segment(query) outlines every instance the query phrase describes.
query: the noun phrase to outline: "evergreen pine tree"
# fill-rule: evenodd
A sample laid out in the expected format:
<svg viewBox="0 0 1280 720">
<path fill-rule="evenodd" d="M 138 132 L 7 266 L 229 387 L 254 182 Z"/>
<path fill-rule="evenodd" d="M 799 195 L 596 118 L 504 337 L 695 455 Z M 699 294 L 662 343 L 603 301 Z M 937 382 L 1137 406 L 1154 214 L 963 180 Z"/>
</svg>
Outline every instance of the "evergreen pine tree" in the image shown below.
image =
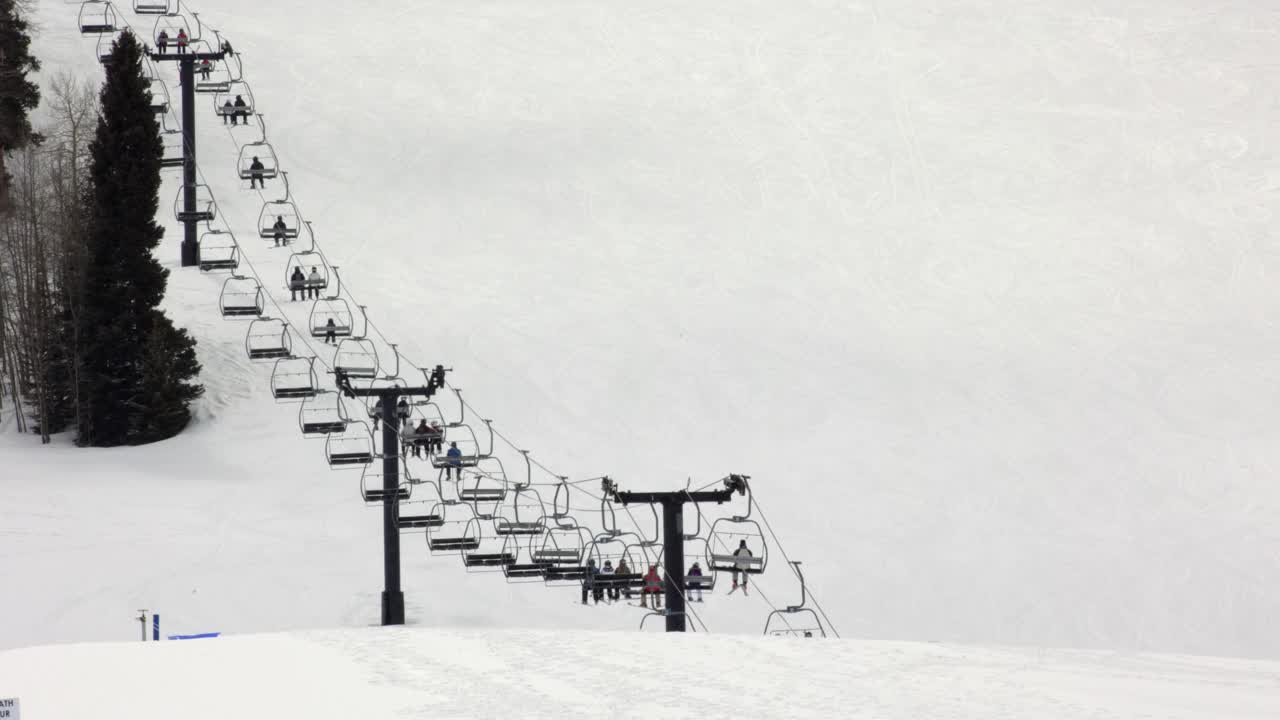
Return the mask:
<svg viewBox="0 0 1280 720">
<path fill-rule="evenodd" d="M 9 197 L 9 177 L 4 165 L 4 154 L 42 139 L 32 129 L 28 113 L 39 104 L 39 91 L 37 86 L 26 78 L 28 73 L 39 69 L 39 62 L 29 54 L 30 39 L 26 20 L 21 15 L 16 0 L 0 0 L 0 214 L 8 209 Z"/>
<path fill-rule="evenodd" d="M 189 418 L 186 404 L 203 390 L 188 383 L 200 370 L 194 359 L 194 341 L 183 331 L 177 331 L 158 308 L 164 292 L 168 273 L 152 256 L 164 232 L 154 221 L 158 205 L 162 144 L 150 101 L 149 84 L 142 70 L 142 46 L 130 32 L 123 33 L 116 42 L 106 69 L 106 78 L 100 97 L 100 114 L 95 139 L 90 148 L 92 196 L 87 242 L 90 261 L 85 286 L 81 330 L 82 410 L 79 425 L 81 444 L 107 446 L 155 441 L 179 432 Z M 167 352 L 168 360 L 156 359 Z"/>
</svg>

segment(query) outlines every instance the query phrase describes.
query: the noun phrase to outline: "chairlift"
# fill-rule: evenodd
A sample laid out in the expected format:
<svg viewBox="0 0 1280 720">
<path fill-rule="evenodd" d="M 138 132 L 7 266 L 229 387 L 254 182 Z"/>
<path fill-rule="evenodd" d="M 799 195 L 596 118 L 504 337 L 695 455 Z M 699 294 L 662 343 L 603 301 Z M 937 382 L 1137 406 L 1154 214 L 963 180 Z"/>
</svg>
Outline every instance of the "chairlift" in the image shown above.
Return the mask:
<svg viewBox="0 0 1280 720">
<path fill-rule="evenodd" d="M 474 517 L 466 505 L 457 504 L 447 505 L 441 502 L 433 509 L 433 513 L 443 516 L 440 525 L 426 528 L 426 538 L 428 549 L 432 554 L 455 553 L 474 550 L 479 547 L 479 526 L 472 523 Z"/>
<path fill-rule="evenodd" d="M 461 500 L 475 504 L 484 503 L 491 503 L 495 506 L 487 513 L 482 513 L 478 507 L 474 507 L 478 516 L 492 520 L 497 505 L 506 497 L 508 484 L 504 469 L 499 458 L 489 456 L 479 458 L 474 469 L 468 472 L 469 476 L 460 483 L 458 493 Z"/>
<path fill-rule="evenodd" d="M 325 454 L 330 467 L 335 469 L 358 465 L 367 465 L 372 463 L 375 455 L 372 434 L 367 424 L 362 421 L 347 420 L 345 430 L 328 433 L 325 437 Z"/>
<path fill-rule="evenodd" d="M 260 237 L 267 240 L 275 240 L 279 234 L 287 243 L 299 237 L 301 225 L 301 218 L 297 206 L 291 199 L 291 195 L 288 183 L 288 173 L 281 170 L 279 174 L 282 179 L 285 190 L 284 197 L 279 200 L 266 201 L 259 215 L 258 224 Z"/>
<path fill-rule="evenodd" d="M 552 567 L 552 563 L 543 561 L 534 561 L 531 556 L 535 548 L 541 547 L 541 538 L 537 536 L 524 537 L 515 535 L 509 535 L 504 537 L 503 552 L 511 552 L 515 557 L 512 563 L 503 566 L 503 573 L 508 582 L 544 581 L 545 573 Z"/>
<path fill-rule="evenodd" d="M 541 534 L 545 528 L 543 519 L 546 514 L 546 507 L 537 491 L 527 486 L 516 485 L 511 494 L 509 501 L 505 502 L 496 515 L 494 521 L 495 533 L 504 536 L 529 536 Z"/>
<path fill-rule="evenodd" d="M 531 557 L 534 562 L 544 562 L 550 564 L 543 576 L 547 582 L 581 580 L 586 571 L 584 554 L 588 542 L 584 537 L 585 531 L 574 523 L 571 528 L 565 525 L 548 525 L 543 537 L 541 546 L 533 550 Z"/>
<path fill-rule="evenodd" d="M 452 457 L 448 456 L 446 452 L 436 453 L 431 456 L 432 466 L 437 469 L 446 470 L 453 468 L 471 468 L 476 467 L 481 458 L 479 443 L 476 434 L 469 425 L 462 423 L 449 423 L 444 427 L 445 432 L 442 444 L 446 449 L 456 446 L 461 455 Z"/>
<path fill-rule="evenodd" d="M 216 205 L 209 187 L 201 182 L 194 185 L 195 191 L 195 209 L 190 212 L 184 211 L 185 201 L 185 192 L 188 186 L 180 186 L 175 198 L 174 209 L 176 220 L 180 222 L 205 222 L 212 221 L 216 216 Z"/>
<path fill-rule="evenodd" d="M 169 109 L 170 97 L 165 83 L 158 78 L 153 78 L 150 82 L 149 87 L 151 98 L 151 108 L 153 112 L 158 115 L 163 115 L 167 113 Z"/>
<path fill-rule="evenodd" d="M 259 316 L 264 312 L 265 302 L 261 287 L 254 279 L 238 275 L 233 275 L 224 282 L 219 299 L 221 313 L 224 318 L 243 318 Z"/>
<path fill-rule="evenodd" d="M 105 0 L 87 0 L 81 4 L 78 19 L 79 28 L 82 34 L 98 34 L 115 32 L 119 26 L 119 19 L 112 4 Z"/>
<path fill-rule="evenodd" d="M 324 338 L 331 334 L 335 337 L 352 337 L 355 326 L 354 318 L 349 305 L 345 299 L 335 297 L 317 299 L 313 304 L 308 325 L 311 336 L 317 338 Z M 331 320 L 334 325 L 328 325 Z"/>
<path fill-rule="evenodd" d="M 415 483 L 411 478 L 405 487 L 409 495 L 401 495 L 398 487 L 397 492 L 398 499 L 396 520 L 398 529 L 403 532 L 432 527 L 439 527 L 443 522 L 443 515 L 435 512 L 441 500 L 439 496 L 438 489 L 433 483 Z M 427 486 L 437 490 L 437 497 L 433 500 L 408 499 L 415 487 Z M 372 488 L 375 493 L 384 492 L 381 488 Z M 418 511 L 419 507 L 427 512 Z"/>
<path fill-rule="evenodd" d="M 640 538 L 633 533 L 624 533 L 620 535 L 602 534 L 593 539 L 586 550 L 586 558 L 589 563 L 594 562 L 598 572 L 608 561 L 614 571 L 610 574 L 597 574 L 595 580 L 597 586 L 607 589 L 629 590 L 642 588 L 644 583 L 643 579 L 647 566 L 637 567 L 628 560 L 627 550 L 630 546 L 639 542 Z M 625 561 L 628 572 L 624 573 L 618 571 Z"/>
<path fill-rule="evenodd" d="M 166 8 L 165 13 L 158 13 L 152 12 L 139 14 L 160 14 L 153 26 L 152 37 L 153 42 L 159 47 L 159 38 L 161 31 L 165 31 L 169 43 L 175 46 L 180 32 L 185 34 L 189 44 L 202 43 L 207 51 L 208 42 L 203 40 L 202 32 L 203 28 L 197 13 L 189 13 L 184 11 L 181 6 L 181 0 L 175 0 L 171 8 Z M 153 2 L 158 3 L 162 0 L 142 0 L 149 3 Z"/>
<path fill-rule="evenodd" d="M 663 565 L 663 544 L 655 543 L 641 539 L 640 541 L 627 544 L 623 552 L 623 556 L 629 567 L 643 575 L 649 568 Z"/>
<path fill-rule="evenodd" d="M 339 342 L 336 349 L 333 364 L 334 372 L 341 372 L 352 378 L 361 378 L 372 379 L 378 376 L 379 362 L 376 348 L 370 340 L 353 337 L 348 337 Z"/>
<path fill-rule="evenodd" d="M 267 317 L 260 317 L 253 320 L 246 333 L 246 355 L 251 360 L 277 360 L 290 357 L 292 353 L 291 341 L 288 323 L 284 320 Z"/>
<path fill-rule="evenodd" d="M 232 88 L 233 84 L 242 79 L 242 67 L 238 55 L 225 55 L 221 60 L 210 60 L 207 75 L 203 68 L 197 68 L 194 79 L 194 92 L 203 94 L 226 93 Z M 203 46 L 200 51 L 208 51 Z"/>
<path fill-rule="evenodd" d="M 241 117 L 246 125 L 250 116 L 256 114 L 256 105 L 252 91 L 248 83 L 242 79 L 229 81 L 224 89 L 217 90 L 213 94 L 213 103 L 215 114 L 219 117 Z"/>
<path fill-rule="evenodd" d="M 762 574 L 767 566 L 768 550 L 762 530 L 757 522 L 744 516 L 736 516 L 728 518 L 721 518 L 712 523 L 707 539 L 706 560 L 708 569 L 717 572 L 743 572 L 747 574 Z M 744 540 L 751 555 L 739 557 L 736 553 Z"/>
<path fill-rule="evenodd" d="M 98 34 L 96 50 L 98 58 L 101 64 L 106 65 L 109 63 L 116 43 L 125 30 L 117 30 L 112 32 L 106 32 Z"/>
<path fill-rule="evenodd" d="M 181 131 L 177 129 L 170 129 L 167 125 L 167 115 L 161 115 L 161 137 L 163 150 L 160 164 L 162 168 L 169 168 L 182 167 L 185 162 L 184 151 L 185 143 Z"/>
<path fill-rule="evenodd" d="M 693 590 L 699 590 L 703 592 L 713 592 L 718 574 L 703 567 L 703 575 L 689 575 L 691 566 L 683 569 L 685 581 L 686 592 Z M 691 537 L 686 535 L 684 539 L 684 556 L 687 561 L 697 561 L 705 557 L 708 553 L 709 545 L 707 539 L 697 536 Z"/>
<path fill-rule="evenodd" d="M 169 0 L 133 0 L 133 13 L 141 15 L 161 15 L 168 14 L 171 12 Z"/>
<path fill-rule="evenodd" d="M 389 494 L 385 488 L 384 477 L 381 464 L 372 463 L 367 465 L 362 469 L 361 478 L 361 497 L 367 504 L 382 504 Z M 394 497 L 399 501 L 408 500 L 412 495 L 412 484 L 407 476 L 402 475 L 398 480 L 394 492 Z"/>
<path fill-rule="evenodd" d="M 496 570 L 516 562 L 517 554 L 500 536 L 484 534 L 485 529 L 490 526 L 487 520 L 480 517 L 473 517 L 464 531 L 464 536 L 477 538 L 475 548 L 464 549 L 462 557 L 464 566 L 470 569 L 478 568 L 492 570 Z"/>
<path fill-rule="evenodd" d="M 345 413 L 340 395 L 330 390 L 321 390 L 305 399 L 299 409 L 299 426 L 304 437 L 317 438 L 345 431 L 349 421 Z"/>
<path fill-rule="evenodd" d="M 813 609 L 806 607 L 807 599 L 807 590 L 805 580 L 800 567 L 802 561 L 789 561 L 800 582 L 801 590 L 801 598 L 800 603 L 771 611 L 767 617 L 763 635 L 768 636 L 811 637 L 828 637 L 824 627 L 818 615 Z M 792 621 L 803 624 L 796 625 Z"/>
<path fill-rule="evenodd" d="M 257 179 L 259 185 L 264 185 L 264 180 L 277 178 L 279 165 L 278 160 L 271 145 L 263 140 L 244 145 L 241 149 L 238 164 L 238 178 L 251 181 Z M 262 166 L 254 168 L 255 164 Z"/>
<path fill-rule="evenodd" d="M 239 267 L 239 250 L 233 234 L 224 230 L 216 229 L 204 232 L 199 239 L 199 270 L 204 271 L 233 271 Z"/>
<path fill-rule="evenodd" d="M 292 254 L 286 264 L 285 287 L 292 292 L 311 290 L 323 291 L 329 288 L 330 282 L 330 268 L 322 254 L 317 251 L 305 251 Z M 293 276 L 295 270 L 301 270 L 303 277 L 302 281 L 294 281 Z M 335 292 L 323 294 L 327 297 L 338 297 L 340 293 L 340 286 Z M 313 269 L 320 280 L 314 281 L 310 279 Z"/>
<path fill-rule="evenodd" d="M 319 391 L 319 381 L 314 368 L 315 357 L 295 357 L 291 356 L 276 359 L 271 378 L 271 388 L 273 397 L 278 401 L 306 400 L 315 396 Z"/>
</svg>

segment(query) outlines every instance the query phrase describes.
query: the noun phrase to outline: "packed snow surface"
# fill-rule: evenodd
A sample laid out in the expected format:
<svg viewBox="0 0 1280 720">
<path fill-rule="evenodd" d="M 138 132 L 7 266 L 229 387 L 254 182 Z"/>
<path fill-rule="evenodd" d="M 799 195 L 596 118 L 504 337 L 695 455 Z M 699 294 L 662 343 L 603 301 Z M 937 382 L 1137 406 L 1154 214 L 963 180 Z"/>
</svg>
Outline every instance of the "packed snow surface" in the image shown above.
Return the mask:
<svg viewBox="0 0 1280 720">
<path fill-rule="evenodd" d="M 782 2 L 331 2 L 212 0 L 191 7 L 234 43 L 293 194 L 346 288 L 408 359 L 454 367 L 450 379 L 499 431 L 557 473 L 580 479 L 609 473 L 627 490 L 696 487 L 735 471 L 751 474 L 758 501 L 844 636 L 1280 657 L 1280 493 L 1274 480 L 1280 461 L 1280 331 L 1276 319 L 1280 11 L 1268 3 L 1187 1 Z M 359 501 L 357 473 L 328 471 L 319 444 L 299 438 L 295 406 L 272 403 L 266 369 L 244 359 L 244 324 L 220 319 L 215 301 L 224 276 L 177 268 L 179 227 L 171 221 L 159 258 L 173 269 L 166 309 L 197 335 L 207 391 L 190 432 L 160 446 L 90 451 L 1 436 L 0 646 L 131 638 L 137 608 L 160 610 L 169 630 L 239 632 L 376 624 L 382 573 L 378 514 Z M 893 650 L 835 644 L 817 704 L 858 702 L 868 717 L 913 717 L 913 683 L 942 682 L 960 717 L 1006 700 L 1013 716 L 1084 717 L 1087 691 L 1108 685 L 1106 663 L 1075 674 L 1071 655 L 1057 655 L 1065 696 L 1052 712 L 1042 694 L 1020 710 L 1019 680 L 1040 678 L 1031 655 L 994 653 L 977 670 L 942 659 L 961 650 L 914 649 L 902 660 L 948 670 L 885 676 Z M 578 608 L 574 589 L 508 584 L 426 552 L 420 535 L 405 537 L 405 582 L 411 624 L 625 630 L 640 621 L 630 608 Z M 518 684 L 533 671 L 576 704 L 580 681 L 638 699 L 656 694 L 655 653 L 679 663 L 749 664 L 753 678 L 780 655 L 798 667 L 825 661 L 795 647 L 716 638 L 715 653 L 682 655 L 630 636 L 603 636 L 591 657 L 619 663 L 617 678 L 560 675 L 531 650 L 519 664 L 481 652 L 483 677 Z M 244 188 L 233 171 L 239 146 L 260 138 L 256 128 L 225 128 L 200 97 L 200 168 L 245 259 L 274 299 L 268 312 L 305 328 L 306 307 L 283 291 L 287 257 L 253 236 L 260 206 L 282 192 L 278 179 L 262 195 Z M 699 612 L 712 632 L 759 633 L 770 605 L 796 601 L 799 589 L 777 555 L 752 596 L 712 597 Z M 1212 700 L 1235 680 L 1190 670 L 1204 685 L 1184 684 L 1183 661 L 1120 659 L 1114 667 L 1147 685 L 1155 717 L 1193 717 L 1192 687 Z M 44 76 L 66 69 L 96 79 L 95 42 L 75 32 L 75 4 L 39 3 Z M 283 659 L 331 643 L 373 651 L 376 638 L 462 637 L 408 632 L 257 639 L 272 682 L 294 671 Z M 388 703 L 460 702 L 455 668 L 438 666 Z M 105 649 L 75 647 L 65 657 L 100 659 L 75 680 L 118 691 L 132 664 L 100 661 Z M 128 649 L 150 671 L 171 653 L 220 654 L 239 640 L 214 645 Z M 187 684 L 157 681 L 137 702 L 159 702 Z M 367 683 L 368 669 L 348 675 L 327 669 L 322 682 Z M 6 666 L 30 667 L 45 649 L 5 656 Z M 399 642 L 395 671 L 420 660 Z M 523 471 L 518 455 L 499 442 L 512 476 Z M 764 695 L 736 684 L 717 698 Z M 179 188 L 169 170 L 161 211 Z M 339 669 L 362 662 L 317 652 Z M 799 682 L 770 703 L 804 695 Z"/>
<path fill-rule="evenodd" d="M 89 644 L 21 649 L 0 653 L 0 697 L 19 697 L 24 717 L 71 720 L 88 717 L 139 720 L 226 718 L 276 720 L 283 717 L 328 718 L 844 718 L 850 720 L 1002 720 L 1007 719 L 1100 720 L 1143 718 L 1166 720 L 1272 720 L 1280 703 L 1280 666 L 1273 662 L 1162 655 L 1020 649 L 986 649 L 912 643 L 791 640 L 696 635 L 656 637 L 631 633 L 415 629 L 319 631 L 147 644 Z"/>
</svg>

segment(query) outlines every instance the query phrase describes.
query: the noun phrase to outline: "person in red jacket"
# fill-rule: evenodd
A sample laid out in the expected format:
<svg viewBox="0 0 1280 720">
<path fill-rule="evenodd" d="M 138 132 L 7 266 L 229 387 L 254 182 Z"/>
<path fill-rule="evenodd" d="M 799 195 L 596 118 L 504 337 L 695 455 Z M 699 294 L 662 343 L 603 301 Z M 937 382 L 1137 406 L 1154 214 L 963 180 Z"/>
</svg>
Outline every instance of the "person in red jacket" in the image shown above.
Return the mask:
<svg viewBox="0 0 1280 720">
<path fill-rule="evenodd" d="M 176 39 L 177 51 L 180 54 L 185 54 L 187 50 L 189 42 L 189 39 L 184 29 L 179 29 Z"/>
<path fill-rule="evenodd" d="M 646 596 L 652 594 L 653 596 L 653 606 L 654 610 L 661 609 L 662 587 L 662 581 L 658 573 L 656 565 L 651 565 L 643 580 L 644 584 L 641 594 L 641 607 L 648 607 L 646 604 Z"/>
</svg>

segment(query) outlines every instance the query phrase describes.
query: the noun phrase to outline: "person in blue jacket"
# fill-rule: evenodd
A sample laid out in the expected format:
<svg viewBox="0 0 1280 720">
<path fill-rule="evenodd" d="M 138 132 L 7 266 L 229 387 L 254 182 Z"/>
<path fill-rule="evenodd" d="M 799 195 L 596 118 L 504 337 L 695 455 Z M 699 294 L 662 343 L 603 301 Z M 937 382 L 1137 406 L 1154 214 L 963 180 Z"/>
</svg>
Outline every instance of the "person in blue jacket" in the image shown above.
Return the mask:
<svg viewBox="0 0 1280 720">
<path fill-rule="evenodd" d="M 446 470 L 446 479 L 448 479 L 456 474 L 456 479 L 461 480 L 461 461 L 462 453 L 457 447 L 457 442 L 451 442 L 449 450 L 445 453 L 448 459 Z"/>
</svg>

